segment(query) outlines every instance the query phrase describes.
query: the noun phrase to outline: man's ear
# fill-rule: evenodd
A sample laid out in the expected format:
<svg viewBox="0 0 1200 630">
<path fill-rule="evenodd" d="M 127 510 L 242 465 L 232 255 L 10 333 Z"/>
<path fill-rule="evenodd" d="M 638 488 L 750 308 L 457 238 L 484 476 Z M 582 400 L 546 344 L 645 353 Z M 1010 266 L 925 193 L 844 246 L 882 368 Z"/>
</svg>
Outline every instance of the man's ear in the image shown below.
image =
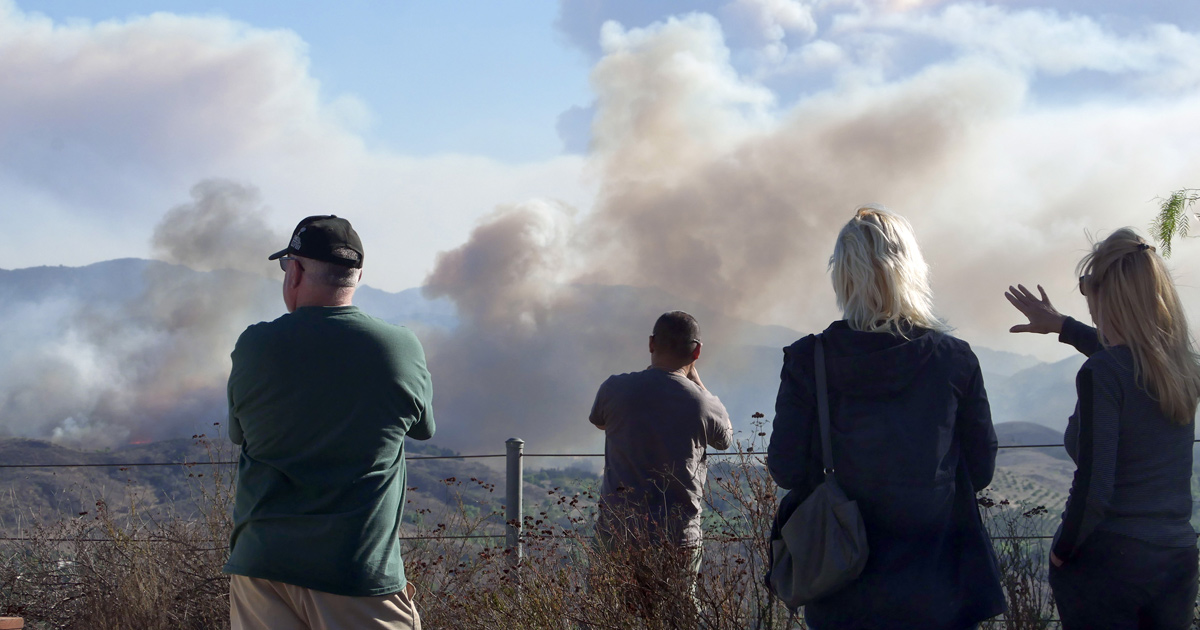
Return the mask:
<svg viewBox="0 0 1200 630">
<path fill-rule="evenodd" d="M 691 361 L 696 361 L 700 358 L 702 346 L 702 342 L 696 341 L 695 346 L 691 354 Z"/>
<path fill-rule="evenodd" d="M 655 344 L 654 336 L 650 334 L 648 344 L 649 353 L 654 354 L 656 349 Z"/>
<path fill-rule="evenodd" d="M 294 289 L 300 285 L 302 276 L 304 272 L 304 270 L 302 266 L 294 262 L 290 266 L 289 273 L 287 274 L 286 279 L 290 288 Z"/>
</svg>

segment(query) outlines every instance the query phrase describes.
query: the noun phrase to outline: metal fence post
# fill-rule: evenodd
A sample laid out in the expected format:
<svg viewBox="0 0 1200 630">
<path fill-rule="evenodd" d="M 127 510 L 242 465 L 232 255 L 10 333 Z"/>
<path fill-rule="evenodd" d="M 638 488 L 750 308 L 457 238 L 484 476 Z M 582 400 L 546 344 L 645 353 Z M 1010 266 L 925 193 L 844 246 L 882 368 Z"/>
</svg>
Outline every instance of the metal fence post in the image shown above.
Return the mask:
<svg viewBox="0 0 1200 630">
<path fill-rule="evenodd" d="M 511 438 L 506 441 L 507 450 L 506 485 L 506 523 L 507 545 L 513 564 L 519 563 L 523 555 L 523 545 L 520 537 L 523 515 L 523 453 L 524 441 L 519 438 Z"/>
</svg>

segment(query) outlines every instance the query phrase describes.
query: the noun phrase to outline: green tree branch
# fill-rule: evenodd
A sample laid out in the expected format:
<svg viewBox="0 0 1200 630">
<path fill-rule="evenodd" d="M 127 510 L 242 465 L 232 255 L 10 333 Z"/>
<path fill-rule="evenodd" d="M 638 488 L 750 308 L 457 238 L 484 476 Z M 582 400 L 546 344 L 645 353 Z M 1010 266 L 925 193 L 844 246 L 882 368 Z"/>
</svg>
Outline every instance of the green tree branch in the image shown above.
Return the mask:
<svg viewBox="0 0 1200 630">
<path fill-rule="evenodd" d="M 1187 237 L 1191 222 L 1196 215 L 1189 210 L 1200 198 L 1200 189 L 1185 188 L 1173 192 L 1166 198 L 1162 200 L 1158 214 L 1151 224 L 1150 229 L 1151 234 L 1160 245 L 1161 251 L 1164 258 L 1171 256 L 1172 239 L 1177 236 L 1181 238 Z"/>
</svg>

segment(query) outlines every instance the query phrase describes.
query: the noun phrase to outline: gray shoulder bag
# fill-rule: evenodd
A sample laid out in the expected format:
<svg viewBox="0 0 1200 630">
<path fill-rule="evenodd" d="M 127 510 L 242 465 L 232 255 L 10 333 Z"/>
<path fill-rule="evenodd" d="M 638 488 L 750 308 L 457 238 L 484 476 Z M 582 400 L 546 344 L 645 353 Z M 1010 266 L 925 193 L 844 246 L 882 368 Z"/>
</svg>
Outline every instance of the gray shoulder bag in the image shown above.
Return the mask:
<svg viewBox="0 0 1200 630">
<path fill-rule="evenodd" d="M 777 514 L 777 522 L 785 517 L 778 537 L 771 539 L 771 566 L 768 576 L 768 583 L 772 591 L 792 610 L 835 593 L 860 575 L 867 561 L 868 551 L 865 528 L 856 502 L 850 500 L 837 483 L 832 460 L 827 386 L 822 336 L 817 335 L 815 349 L 815 373 L 824 474 L 822 483 L 788 515 Z M 785 497 L 780 506 L 796 505 Z"/>
</svg>

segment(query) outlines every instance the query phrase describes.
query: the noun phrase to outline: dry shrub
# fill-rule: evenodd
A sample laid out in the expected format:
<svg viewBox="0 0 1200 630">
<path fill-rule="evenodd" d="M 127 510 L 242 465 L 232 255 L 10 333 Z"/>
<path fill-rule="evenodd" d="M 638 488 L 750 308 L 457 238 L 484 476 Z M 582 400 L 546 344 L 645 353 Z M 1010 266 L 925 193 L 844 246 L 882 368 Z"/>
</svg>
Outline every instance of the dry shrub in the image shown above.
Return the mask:
<svg viewBox="0 0 1200 630">
<path fill-rule="evenodd" d="M 777 490 L 761 461 L 767 436 L 758 413 L 753 436 L 711 463 L 706 494 L 704 557 L 698 579 L 692 580 L 688 551 L 666 545 L 614 545 L 602 550 L 593 541 L 597 494 L 594 480 L 547 490 L 540 499 L 526 496 L 530 514 L 521 520 L 522 555 L 505 548 L 502 508 L 489 495 L 494 486 L 479 480 L 443 479 L 451 500 L 435 507 L 411 505 L 403 553 L 408 578 L 418 587 L 417 603 L 426 627 L 465 629 L 694 629 L 726 630 L 804 628 L 765 588 L 762 579 L 769 558 L 767 537 L 777 504 Z M 117 515 L 101 499 L 94 510 L 52 526 L 37 526 L 26 532 L 28 539 L 0 546 L 0 614 L 24 616 L 30 629 L 119 628 L 228 628 L 228 580 L 220 571 L 226 559 L 233 488 L 232 470 L 214 466 L 188 469 L 199 497 L 197 513 L 142 513 L 136 501 Z M 1010 613 L 982 625 L 986 628 L 1046 628 L 1053 625 L 1054 607 L 1045 578 L 1048 540 L 1027 537 L 1045 535 L 1045 508 L 992 500 L 986 493 L 980 501 L 1000 562 Z M 211 451 L 214 462 L 231 456 Z"/>
<path fill-rule="evenodd" d="M 766 533 L 775 509 L 775 489 L 760 462 L 765 433 L 761 433 L 713 465 L 709 480 L 702 567 L 698 579 L 691 578 L 690 551 L 666 545 L 615 545 L 602 551 L 593 542 L 597 495 L 593 480 L 568 491 L 555 487 L 522 519 L 522 557 L 504 548 L 504 521 L 498 506 L 479 499 L 477 484 L 490 492 L 491 485 L 479 480 L 443 479 L 452 499 L 445 506 L 410 506 L 416 525 L 406 525 L 404 557 L 407 575 L 419 589 L 417 602 L 427 628 L 642 628 L 648 630 L 703 627 L 712 629 L 787 628 L 787 612 L 761 585 L 766 559 Z M 228 579 L 220 573 L 227 551 L 233 484 L 230 470 L 212 466 L 206 477 L 191 469 L 200 496 L 198 513 L 143 513 L 136 500 L 118 515 L 101 499 L 88 514 L 29 532 L 29 539 L 5 548 L 0 560 L 0 613 L 24 616 L 33 628 L 228 628 Z"/>
<path fill-rule="evenodd" d="M 545 518 L 525 517 L 522 556 L 518 558 L 508 550 L 477 542 L 473 551 L 449 541 L 423 541 L 405 559 L 411 581 L 424 588 L 419 605 L 427 627 L 468 629 L 501 628 L 555 629 L 593 628 L 664 630 L 678 628 L 746 628 L 746 624 L 712 625 L 704 621 L 714 607 L 705 597 L 705 587 L 695 588 L 691 570 L 691 550 L 668 544 L 612 544 L 601 548 L 592 540 L 590 520 L 582 516 L 577 529 L 548 524 Z M 699 582 L 715 582 L 720 578 L 702 573 Z M 427 560 L 436 549 L 437 555 Z"/>
<path fill-rule="evenodd" d="M 232 471 L 216 465 L 209 467 L 187 467 L 189 477 L 195 482 L 197 513 L 190 514 L 142 512 L 140 498 L 134 494 L 128 509 L 116 514 L 102 498 L 95 501 L 95 508 L 54 525 L 33 527 L 20 541 L 10 541 L 0 556 L 0 613 L 24 617 L 28 627 L 49 629 L 134 628 L 141 630 L 228 628 L 228 578 L 220 573 L 227 555 L 233 485 Z M 199 435 L 214 461 L 219 461 L 217 448 Z"/>
<path fill-rule="evenodd" d="M 712 464 L 709 474 L 703 559 L 698 580 L 691 575 L 691 551 L 667 544 L 594 544 L 597 488 L 582 484 L 571 491 L 549 489 L 550 503 L 522 520 L 522 557 L 501 548 L 499 511 L 491 508 L 484 517 L 465 504 L 430 531 L 455 531 L 497 536 L 483 539 L 446 539 L 412 541 L 404 552 L 407 575 L 422 591 L 418 604 L 426 625 L 431 628 L 612 629 L 666 630 L 675 628 L 729 630 L 791 628 L 788 611 L 768 593 L 762 581 L 768 556 L 766 537 L 776 506 L 776 489 L 761 461 L 766 435 L 761 426 L 762 414 L 757 414 L 755 435 Z"/>
<path fill-rule="evenodd" d="M 1052 593 L 1047 581 L 1049 542 L 1044 536 L 1044 522 L 1047 511 L 1046 507 L 1025 502 L 1012 503 L 1007 500 L 995 501 L 986 491 L 977 498 L 996 551 L 1009 610 L 1003 615 L 984 622 L 983 628 L 1004 628 L 1008 630 L 1043 630 L 1050 627 L 1055 614 L 1055 606 Z"/>
<path fill-rule="evenodd" d="M 781 494 L 765 467 L 767 435 L 763 413 L 752 415 L 752 435 L 750 439 L 738 441 L 728 456 L 721 458 L 712 466 L 706 498 L 709 505 L 706 527 L 706 562 L 700 585 L 701 599 L 708 604 L 703 610 L 707 628 L 755 628 L 767 630 L 805 626 L 791 619 L 785 606 L 769 592 L 763 579 L 770 563 L 769 536 Z"/>
<path fill-rule="evenodd" d="M 456 625 L 456 620 L 468 618 L 488 600 L 485 589 L 495 582 L 497 569 L 506 566 L 502 514 L 496 506 L 468 499 L 464 486 L 476 484 L 490 490 L 494 486 L 476 478 L 465 481 L 448 478 L 441 481 L 450 491 L 450 509 L 435 511 L 428 507 L 409 506 L 416 524 L 402 534 L 404 541 L 402 556 L 407 579 L 417 587 L 416 603 L 425 626 L 432 628 L 471 627 Z"/>
</svg>

